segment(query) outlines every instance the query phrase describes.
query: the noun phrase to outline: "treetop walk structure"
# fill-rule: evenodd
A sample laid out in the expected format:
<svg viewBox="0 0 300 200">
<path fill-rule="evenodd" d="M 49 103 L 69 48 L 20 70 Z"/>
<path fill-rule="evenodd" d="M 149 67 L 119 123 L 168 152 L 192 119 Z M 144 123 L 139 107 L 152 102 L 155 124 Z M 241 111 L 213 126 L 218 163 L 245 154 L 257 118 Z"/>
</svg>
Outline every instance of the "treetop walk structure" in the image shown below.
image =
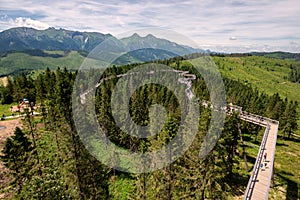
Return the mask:
<svg viewBox="0 0 300 200">
<path fill-rule="evenodd" d="M 274 161 L 276 146 L 279 122 L 275 120 L 268 118 L 249 113 L 242 110 L 242 107 L 234 105 L 228 105 L 229 110 L 228 111 L 229 113 L 233 112 L 237 112 L 242 120 L 262 126 L 266 127 L 262 141 L 260 146 L 252 172 L 246 190 L 244 194 L 244 200 L 267 200 L 268 198 L 269 191 L 274 174 Z M 193 96 L 191 89 L 192 85 L 192 80 L 196 79 L 195 75 L 191 73 L 190 75 L 188 71 L 170 70 L 175 73 L 179 73 L 180 77 L 178 80 L 180 83 L 188 85 L 185 91 L 188 98 L 192 98 Z M 134 75 L 133 73 L 131 74 L 120 74 L 116 76 L 111 76 L 100 80 L 95 86 L 95 87 L 80 94 L 80 99 L 82 104 L 84 104 L 86 100 L 85 96 L 89 93 L 94 89 L 99 87 L 102 81 L 111 79 L 112 78 L 121 77 L 130 75 Z M 208 107 L 210 103 L 206 101 L 202 101 L 202 106 Z M 153 74 L 154 72 L 150 70 L 149 74 Z M 209 106 L 213 107 L 212 105 Z"/>
<path fill-rule="evenodd" d="M 252 172 L 251 176 L 248 183 L 246 190 L 244 194 L 244 200 L 251 200 L 249 199 L 258 200 L 267 200 L 268 198 L 269 190 L 274 177 L 274 162 L 278 129 L 279 123 L 278 121 L 263 117 L 252 114 L 247 114 L 244 112 L 240 112 L 240 117 L 241 119 L 261 126 L 266 127 L 262 141 L 260 146 Z"/>
</svg>

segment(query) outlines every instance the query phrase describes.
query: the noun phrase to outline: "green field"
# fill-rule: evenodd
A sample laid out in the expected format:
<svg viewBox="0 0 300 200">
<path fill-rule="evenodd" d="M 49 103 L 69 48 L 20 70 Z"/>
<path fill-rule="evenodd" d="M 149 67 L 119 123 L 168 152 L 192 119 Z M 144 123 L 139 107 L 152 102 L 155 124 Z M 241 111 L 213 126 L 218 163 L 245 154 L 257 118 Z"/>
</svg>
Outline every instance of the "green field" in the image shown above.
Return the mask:
<svg viewBox="0 0 300 200">
<path fill-rule="evenodd" d="M 287 97 L 291 100 L 300 100 L 300 84 L 294 83 L 287 80 L 290 70 L 290 66 L 300 66 L 300 62 L 295 61 L 291 60 L 286 60 L 271 58 L 256 56 L 249 56 L 247 57 L 214 57 L 214 61 L 219 68 L 220 72 L 225 76 L 235 80 L 239 80 L 247 84 L 257 88 L 262 91 L 270 95 L 271 95 L 277 92 L 279 93 L 281 97 Z"/>
<path fill-rule="evenodd" d="M 0 66 L 1 70 L 0 75 L 1 76 L 13 73 L 17 74 L 18 73 L 23 70 L 29 71 L 33 70 L 46 69 L 47 67 L 51 69 L 57 69 L 57 67 L 63 68 L 66 67 L 69 69 L 78 69 L 82 63 L 85 57 L 75 51 L 65 53 L 62 51 L 51 51 L 46 53 L 50 56 L 34 56 L 25 53 L 19 52 L 14 53 L 10 53 L 5 56 L 0 58 Z M 61 56 L 56 58 L 50 55 L 55 55 Z"/>
<path fill-rule="evenodd" d="M 0 117 L 2 117 L 3 113 L 5 116 L 9 116 L 13 113 L 10 111 L 10 109 L 11 106 L 15 106 L 17 104 L 3 104 L 5 105 L 0 104 Z"/>
</svg>

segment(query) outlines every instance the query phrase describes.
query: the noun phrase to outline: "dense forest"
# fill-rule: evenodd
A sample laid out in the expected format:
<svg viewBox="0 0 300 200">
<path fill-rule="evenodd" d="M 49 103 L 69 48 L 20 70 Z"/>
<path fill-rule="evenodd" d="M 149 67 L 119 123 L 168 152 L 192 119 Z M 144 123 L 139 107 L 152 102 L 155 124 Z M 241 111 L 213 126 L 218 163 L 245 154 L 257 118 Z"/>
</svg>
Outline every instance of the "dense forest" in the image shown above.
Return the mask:
<svg viewBox="0 0 300 200">
<path fill-rule="evenodd" d="M 5 188 L 15 199 L 225 199 L 229 196 L 236 196 L 241 195 L 245 188 L 249 177 L 247 162 L 244 158 L 245 151 L 241 139 L 244 135 L 256 136 L 262 128 L 240 120 L 237 114 L 233 114 L 226 117 L 225 124 L 219 141 L 210 154 L 203 159 L 199 158 L 199 149 L 209 126 L 211 114 L 210 108 L 199 106 L 201 115 L 195 140 L 183 156 L 168 166 L 153 172 L 138 174 L 132 174 L 116 170 L 103 165 L 88 152 L 79 137 L 72 116 L 72 92 L 75 78 L 78 73 L 59 68 L 55 71 L 47 70 L 41 73 L 35 79 L 24 74 L 9 80 L 7 86 L 0 86 L 2 104 L 18 102 L 25 97 L 38 107 L 39 116 L 34 116 L 26 109 L 22 129 L 16 128 L 13 136 L 7 139 L 2 153 L 1 160 L 10 172 L 10 178 L 9 187 Z M 129 109 L 133 120 L 140 125 L 149 125 L 149 108 L 154 104 L 160 104 L 164 106 L 167 112 L 167 118 L 163 127 L 157 136 L 141 139 L 126 134 L 117 126 L 112 117 L 112 110 L 110 104 L 110 99 L 118 78 L 116 77 L 105 81 L 99 86 L 96 92 L 96 110 L 98 121 L 111 141 L 124 148 L 136 152 L 153 151 L 168 143 L 175 135 L 180 125 L 180 102 L 168 88 L 155 84 L 150 84 L 139 87 L 131 97 Z M 297 116 L 298 102 L 280 98 L 279 94 L 268 95 L 239 81 L 224 78 L 227 102 L 242 106 L 245 111 L 268 117 L 280 121 L 280 128 L 287 138 L 292 136 L 297 127 L 298 114 Z M 204 80 L 182 57 L 156 62 L 167 65 L 179 70 L 186 70 L 197 75 L 197 79 L 193 80 L 192 89 L 200 100 L 209 100 L 209 93 Z M 105 73 L 105 77 L 125 73 L 137 65 L 132 64 L 120 67 L 111 67 Z"/>
</svg>

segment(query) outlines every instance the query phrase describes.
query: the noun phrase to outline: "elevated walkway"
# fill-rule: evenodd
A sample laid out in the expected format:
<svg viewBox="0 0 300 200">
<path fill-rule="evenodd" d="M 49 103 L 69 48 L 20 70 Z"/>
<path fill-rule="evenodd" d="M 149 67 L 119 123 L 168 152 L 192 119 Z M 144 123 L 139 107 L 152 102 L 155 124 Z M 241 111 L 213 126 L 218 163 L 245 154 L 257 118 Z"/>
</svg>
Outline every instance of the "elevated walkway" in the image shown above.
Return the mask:
<svg viewBox="0 0 300 200">
<path fill-rule="evenodd" d="M 275 120 L 251 114 L 247 114 L 244 112 L 240 112 L 240 118 L 243 120 L 262 126 L 266 127 L 264 135 L 257 155 L 255 164 L 244 195 L 244 200 L 251 200 L 249 199 L 258 200 L 267 200 L 271 183 L 273 177 L 274 169 L 274 161 L 278 129 L 279 122 Z M 265 161 L 264 157 L 265 153 L 267 156 Z"/>
<path fill-rule="evenodd" d="M 230 112 L 238 112 L 242 120 L 250 122 L 261 126 L 266 127 L 264 135 L 259 150 L 254 167 L 245 192 L 244 196 L 244 200 L 251 200 L 249 199 L 258 200 L 267 200 L 272 178 L 274 171 L 274 160 L 279 122 L 268 118 L 248 113 L 242 111 L 242 107 L 230 105 Z M 171 70 L 167 70 L 175 73 L 179 73 L 181 76 L 178 81 L 182 83 L 187 85 L 185 92 L 189 99 L 193 97 L 193 95 L 191 91 L 192 81 L 197 77 L 193 74 L 189 74 L 189 71 Z M 91 92 L 100 85 L 103 80 L 108 80 L 112 78 L 125 76 L 130 75 L 134 75 L 134 72 L 129 74 L 120 74 L 116 76 L 110 76 L 100 80 L 95 86 L 95 88 L 90 89 L 80 94 L 81 103 L 84 104 L 86 100 L 86 95 Z M 208 108 L 209 104 L 207 101 L 203 101 L 202 105 Z M 267 157 L 266 162 L 263 157 L 267 152 Z M 152 74 L 155 72 L 151 71 L 147 74 Z"/>
</svg>

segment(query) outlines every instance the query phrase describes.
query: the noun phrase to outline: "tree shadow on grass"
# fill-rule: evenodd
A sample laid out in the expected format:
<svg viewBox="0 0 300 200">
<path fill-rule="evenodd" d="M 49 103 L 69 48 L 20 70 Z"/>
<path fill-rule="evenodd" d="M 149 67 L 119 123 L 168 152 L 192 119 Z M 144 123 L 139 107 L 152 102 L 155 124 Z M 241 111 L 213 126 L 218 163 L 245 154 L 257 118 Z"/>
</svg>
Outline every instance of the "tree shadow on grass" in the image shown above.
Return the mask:
<svg viewBox="0 0 300 200">
<path fill-rule="evenodd" d="M 276 146 L 286 146 L 284 147 L 290 146 L 282 142 L 279 143 L 277 143 Z"/>
<path fill-rule="evenodd" d="M 244 135 L 243 138 L 244 141 L 252 141 L 252 138 L 250 136 L 246 135 Z"/>
<path fill-rule="evenodd" d="M 288 200 L 298 200 L 299 198 L 298 184 L 295 182 L 289 179 L 282 175 L 280 174 L 282 173 L 277 173 L 276 175 L 280 177 L 282 180 L 286 181 L 287 185 L 286 198 Z M 284 172 L 283 172 L 284 174 L 286 173 Z"/>
<path fill-rule="evenodd" d="M 246 186 L 247 188 L 248 181 L 250 177 L 250 175 L 248 176 L 241 176 L 241 175 L 237 173 L 233 173 L 233 174 L 230 180 L 228 180 L 228 182 L 232 190 L 233 191 L 231 191 L 234 196 L 240 196 L 244 194 L 245 190 Z"/>
<path fill-rule="evenodd" d="M 262 141 L 256 140 L 258 141 L 252 141 L 252 143 L 260 146 L 261 142 Z"/>
<path fill-rule="evenodd" d="M 256 162 L 256 157 L 254 157 L 247 155 L 247 162 L 249 162 L 253 164 Z M 249 168 L 249 170 L 250 170 L 250 169 Z"/>
<path fill-rule="evenodd" d="M 293 142 L 300 143 L 300 139 L 298 138 L 293 137 L 289 138 L 288 137 L 284 137 L 284 140 L 287 141 L 292 141 Z"/>
</svg>

